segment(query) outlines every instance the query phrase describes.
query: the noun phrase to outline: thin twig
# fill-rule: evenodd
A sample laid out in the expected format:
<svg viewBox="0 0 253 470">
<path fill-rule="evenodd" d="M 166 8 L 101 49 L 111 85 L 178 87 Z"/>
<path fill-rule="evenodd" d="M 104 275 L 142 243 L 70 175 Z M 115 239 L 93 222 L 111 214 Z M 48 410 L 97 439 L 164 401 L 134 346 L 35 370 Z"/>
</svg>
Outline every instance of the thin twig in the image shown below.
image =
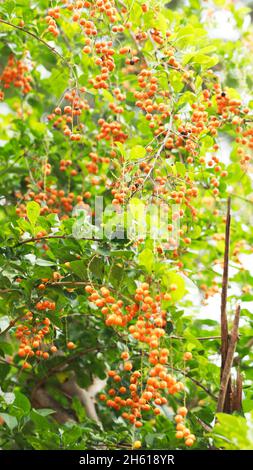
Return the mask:
<svg viewBox="0 0 253 470">
<path fill-rule="evenodd" d="M 208 336 L 204 337 L 196 337 L 195 339 L 199 341 L 212 340 L 216 340 L 221 339 L 221 336 Z M 188 338 L 187 337 L 172 335 L 168 338 L 175 340 L 188 340 Z"/>
<path fill-rule="evenodd" d="M 100 242 L 104 241 L 103 239 L 99 239 L 90 237 L 77 238 L 73 236 L 63 235 L 44 235 L 46 236 L 36 237 L 32 237 L 21 241 L 15 245 L 15 247 L 23 245 L 27 243 L 40 241 L 44 239 L 70 239 L 70 240 L 74 239 L 78 241 L 81 240 L 95 241 Z"/>
<path fill-rule="evenodd" d="M 169 125 L 164 138 L 156 153 L 152 158 L 154 160 L 147 174 L 142 183 L 136 190 L 131 193 L 130 199 L 138 192 L 144 188 L 145 182 L 149 179 L 151 174 L 154 169 L 158 159 L 160 158 L 161 154 L 164 149 L 167 142 L 170 136 L 172 128 L 173 120 L 173 115 L 171 112 L 170 118 Z"/>
<path fill-rule="evenodd" d="M 48 369 L 47 373 L 37 382 L 33 390 L 33 392 L 39 388 L 42 384 L 44 384 L 47 379 L 54 374 L 60 371 L 64 366 L 69 364 L 79 357 L 81 357 L 91 352 L 97 352 L 101 350 L 102 349 L 98 346 L 94 347 L 91 347 L 87 349 L 79 351 L 69 356 L 65 357 L 64 358 L 62 362 L 53 367 Z"/>
<path fill-rule="evenodd" d="M 68 61 L 53 47 L 44 40 L 38 36 L 34 33 L 17 25 L 14 25 L 14 24 L 2 19 L 0 19 L 0 23 L 4 24 L 22 32 L 32 37 L 49 49 L 52 53 L 60 58 L 62 62 L 64 62 L 71 70 L 71 67 Z"/>
<path fill-rule="evenodd" d="M 200 382 L 196 379 L 192 377 L 189 373 L 186 372 L 181 369 L 176 368 L 174 367 L 170 367 L 171 369 L 180 373 L 191 380 L 196 385 L 201 388 L 211 397 L 215 400 L 217 400 L 217 396 Z"/>
<path fill-rule="evenodd" d="M 133 33 L 130 28 L 128 31 L 132 40 L 134 43 L 138 53 L 141 55 L 142 60 L 146 67 L 148 67 L 148 64 L 145 56 L 136 38 L 134 33 Z M 122 7 L 126 9 L 128 9 L 122 0 L 118 0 L 118 4 Z M 123 22 L 123 18 L 121 13 L 118 9 L 118 14 L 119 14 Z"/>
<path fill-rule="evenodd" d="M 9 324 L 4 330 L 0 331 L 0 336 L 4 335 L 15 325 L 17 321 L 23 317 L 23 315 L 16 317 L 15 319 L 10 321 Z"/>
<path fill-rule="evenodd" d="M 202 426 L 205 431 L 210 432 L 211 432 L 213 428 L 207 424 L 202 420 L 199 417 L 195 416 L 195 418 L 200 425 Z"/>
</svg>

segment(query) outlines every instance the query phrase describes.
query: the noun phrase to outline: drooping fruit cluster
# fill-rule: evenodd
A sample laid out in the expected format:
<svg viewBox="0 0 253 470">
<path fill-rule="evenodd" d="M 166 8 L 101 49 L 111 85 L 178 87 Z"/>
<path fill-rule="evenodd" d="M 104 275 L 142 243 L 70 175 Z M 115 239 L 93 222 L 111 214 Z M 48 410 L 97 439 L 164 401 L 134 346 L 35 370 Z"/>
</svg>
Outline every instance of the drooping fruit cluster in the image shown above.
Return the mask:
<svg viewBox="0 0 253 470">
<path fill-rule="evenodd" d="M 89 285 L 84 288 L 89 295 L 89 300 L 97 306 L 105 317 L 105 322 L 107 326 L 119 327 L 124 328 L 130 323 L 127 331 L 137 344 L 144 343 L 146 348 L 140 350 L 141 362 L 138 368 L 134 370 L 134 362 L 130 360 L 130 354 L 128 350 L 123 351 L 121 355 L 123 362 L 119 364 L 118 370 L 109 370 L 108 375 L 109 379 L 108 394 L 101 394 L 100 398 L 109 407 L 120 413 L 123 418 L 138 428 L 143 425 L 142 421 L 146 415 L 154 414 L 155 416 L 160 414 L 163 406 L 168 403 L 168 396 L 184 391 L 184 384 L 176 379 L 170 372 L 171 365 L 168 361 L 169 350 L 161 344 L 166 334 L 167 312 L 161 305 L 172 301 L 171 293 L 163 293 L 153 296 L 151 286 L 147 283 L 143 283 L 136 289 L 133 303 L 127 305 L 121 300 L 116 300 L 108 288 L 102 287 L 99 291 Z M 187 428 L 180 426 L 180 436 L 185 439 L 185 443 L 188 447 L 194 443 L 195 438 Z M 187 352 L 184 356 L 185 361 L 191 359 L 191 353 Z M 177 285 L 171 285 L 171 292 L 177 289 Z M 176 422 L 183 421 L 182 415 L 180 419 L 176 417 Z M 177 437 L 179 437 L 179 429 L 177 429 Z M 130 339 L 129 346 L 130 351 L 131 345 Z"/>
<path fill-rule="evenodd" d="M 58 189 L 53 185 L 49 185 L 44 188 L 43 181 L 39 181 L 37 185 L 39 189 L 39 193 L 29 189 L 25 195 L 23 195 L 19 192 L 15 193 L 16 198 L 23 202 L 18 202 L 16 210 L 16 214 L 20 216 L 25 218 L 27 215 L 27 210 L 25 202 L 30 201 L 34 201 L 40 204 L 41 207 L 40 214 L 43 215 L 51 213 L 58 214 L 61 220 L 68 218 L 74 207 L 79 204 L 83 204 L 83 198 L 89 199 L 90 193 L 86 191 L 81 195 L 77 196 L 72 192 L 67 193 L 64 189 Z M 86 204 L 87 211 L 90 207 Z"/>
<path fill-rule="evenodd" d="M 46 337 L 52 333 L 52 328 L 50 319 L 46 316 L 41 316 L 40 312 L 46 312 L 51 310 L 55 310 L 55 302 L 48 300 L 38 302 L 35 306 L 35 312 L 28 311 L 20 320 L 20 321 L 16 328 L 15 335 L 19 342 L 19 346 L 18 355 L 25 360 L 22 365 L 23 368 L 30 368 L 29 358 L 36 356 L 37 358 L 48 359 L 51 353 L 54 353 L 58 350 L 51 340 L 47 340 Z"/>
<path fill-rule="evenodd" d="M 81 136 L 80 132 L 84 129 L 84 124 L 80 122 L 80 117 L 82 113 L 90 108 L 87 100 L 81 97 L 81 93 L 85 93 L 86 89 L 82 86 L 80 89 L 76 88 L 72 88 L 65 93 L 63 98 L 67 104 L 62 106 L 58 105 L 55 109 L 54 112 L 48 115 L 48 120 L 53 122 L 53 126 L 62 130 L 65 136 L 69 137 L 73 141 L 81 141 Z"/>
<path fill-rule="evenodd" d="M 47 12 L 46 21 L 48 24 L 48 26 L 46 32 L 50 33 L 51 34 L 55 37 L 57 37 L 59 34 L 59 30 L 57 26 L 56 20 L 60 18 L 60 8 L 57 6 L 53 8 L 49 8 Z"/>
<path fill-rule="evenodd" d="M 178 408 L 177 413 L 175 417 L 176 427 L 177 432 L 176 433 L 176 438 L 179 439 L 184 439 L 185 443 L 186 446 L 191 447 L 194 443 L 196 439 L 195 435 L 191 433 L 191 431 L 186 427 L 185 422 L 185 418 L 188 412 L 187 408 L 185 407 L 182 407 Z"/>
<path fill-rule="evenodd" d="M 96 65 L 98 65 L 100 69 L 100 73 L 93 78 L 89 79 L 89 83 L 91 83 L 95 89 L 106 89 L 110 87 L 107 81 L 109 78 L 109 74 L 115 69 L 115 64 L 112 56 L 116 53 L 112 47 L 112 41 L 104 42 L 95 42 L 95 52 L 98 57 L 95 61 Z M 83 53 L 90 53 L 91 49 L 89 45 L 86 45 L 83 49 Z M 90 39 L 86 39 L 86 44 L 90 43 Z"/>
<path fill-rule="evenodd" d="M 114 142 L 119 142 L 124 143 L 128 137 L 128 136 L 122 129 L 122 125 L 121 123 L 116 121 L 108 122 L 107 122 L 102 118 L 98 120 L 98 125 L 100 126 L 100 130 L 96 137 L 97 140 L 99 141 L 103 139 L 107 141 Z"/>
<path fill-rule="evenodd" d="M 29 72 L 29 67 L 25 60 L 20 60 L 16 59 L 13 55 L 10 55 L 7 64 L 4 69 L 0 77 L 0 85 L 5 89 L 9 89 L 12 85 L 17 88 L 21 90 L 24 95 L 31 91 L 31 86 L 32 78 Z M 4 98 L 4 94 L 1 90 L 0 100 Z"/>
</svg>

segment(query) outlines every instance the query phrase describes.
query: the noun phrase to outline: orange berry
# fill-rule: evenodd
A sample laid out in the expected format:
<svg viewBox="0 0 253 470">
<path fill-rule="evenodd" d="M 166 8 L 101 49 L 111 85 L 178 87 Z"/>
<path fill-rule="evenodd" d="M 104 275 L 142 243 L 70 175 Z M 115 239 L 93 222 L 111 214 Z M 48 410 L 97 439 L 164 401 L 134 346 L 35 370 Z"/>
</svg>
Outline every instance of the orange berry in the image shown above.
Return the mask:
<svg viewBox="0 0 253 470">
<path fill-rule="evenodd" d="M 190 352 L 185 352 L 183 356 L 184 361 L 187 361 L 192 359 L 192 353 Z"/>
<path fill-rule="evenodd" d="M 133 367 L 132 363 L 130 362 L 126 362 L 124 365 L 124 370 L 127 371 L 131 371 Z"/>
<path fill-rule="evenodd" d="M 186 407 L 179 407 L 177 411 L 178 415 L 180 415 L 184 417 L 187 415 L 188 411 Z"/>
<path fill-rule="evenodd" d="M 190 438 L 187 438 L 185 441 L 185 445 L 189 447 L 193 446 L 194 442 L 194 440 Z"/>
<path fill-rule="evenodd" d="M 176 415 L 175 418 L 174 417 L 176 423 L 181 423 L 183 421 L 183 417 L 180 415 Z"/>
<path fill-rule="evenodd" d="M 122 352 L 121 357 L 123 360 L 127 360 L 129 357 L 129 353 L 127 351 L 123 351 L 125 352 Z"/>
</svg>

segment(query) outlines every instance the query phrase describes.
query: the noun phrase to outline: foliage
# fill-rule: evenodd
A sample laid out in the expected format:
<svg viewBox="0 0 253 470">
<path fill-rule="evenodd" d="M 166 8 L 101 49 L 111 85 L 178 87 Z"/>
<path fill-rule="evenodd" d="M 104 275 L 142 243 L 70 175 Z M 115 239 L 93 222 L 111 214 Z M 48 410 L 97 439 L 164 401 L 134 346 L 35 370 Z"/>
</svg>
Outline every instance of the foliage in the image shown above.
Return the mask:
<svg viewBox="0 0 253 470">
<path fill-rule="evenodd" d="M 213 428 L 212 435 L 213 435 L 215 444 L 218 446 L 228 450 L 238 450 L 242 449 L 247 450 L 253 450 L 252 421 L 252 412 L 247 419 L 243 417 L 239 416 L 233 416 L 221 413 L 217 414 L 218 421 Z"/>
<path fill-rule="evenodd" d="M 6 449 L 41 449 L 130 448 L 140 441 L 143 449 L 208 449 L 212 444 L 232 449 L 253 447 L 244 415 L 252 410 L 253 397 L 252 376 L 252 301 L 253 297 L 252 254 L 252 94 L 251 28 L 248 9 L 241 2 L 192 0 L 177 2 L 117 0 L 63 1 L 54 2 L 26 0 L 15 2 L 8 0 L 0 3 L 1 46 L 0 73 L 0 218 L 1 222 L 0 245 L 0 447 Z M 231 320 L 238 300 L 242 303 L 240 334 L 233 371 L 240 370 L 244 384 L 241 416 L 218 415 L 218 422 L 211 433 L 207 431 L 214 423 L 220 379 L 220 331 L 219 316 L 223 261 L 226 205 L 229 194 L 232 198 L 229 294 L 227 310 Z M 233 26 L 233 37 L 220 37 L 215 31 L 220 17 Z M 98 195 L 106 208 L 100 228 L 95 226 L 94 217 Z M 154 210 L 166 206 L 169 223 L 159 227 Z M 83 391 L 94 385 L 100 383 L 95 394 L 96 404 L 87 404 Z M 121 226 L 122 238 L 115 237 L 115 226 Z M 127 206 L 132 223 L 129 231 L 128 218 L 123 211 Z M 152 231 L 161 230 L 159 239 L 152 238 Z M 72 384 L 72 393 L 66 392 L 66 385 Z M 149 211 L 144 223 L 143 214 L 148 207 Z M 149 230 L 142 236 L 145 225 Z"/>
</svg>

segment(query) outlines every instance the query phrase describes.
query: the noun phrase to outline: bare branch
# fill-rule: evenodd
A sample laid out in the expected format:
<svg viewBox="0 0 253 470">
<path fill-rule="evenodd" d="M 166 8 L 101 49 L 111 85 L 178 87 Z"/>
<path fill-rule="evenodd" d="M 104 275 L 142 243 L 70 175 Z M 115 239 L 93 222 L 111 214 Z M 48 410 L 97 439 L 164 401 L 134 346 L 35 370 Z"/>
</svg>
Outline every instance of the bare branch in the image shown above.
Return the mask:
<svg viewBox="0 0 253 470">
<path fill-rule="evenodd" d="M 226 357 L 226 359 L 223 370 L 219 395 L 217 408 L 217 412 L 222 412 L 223 410 L 226 397 L 228 384 L 230 379 L 231 369 L 233 362 L 234 353 L 235 351 L 238 338 L 238 333 L 240 314 L 240 305 L 237 305 L 234 318 L 233 325 Z"/>
</svg>

